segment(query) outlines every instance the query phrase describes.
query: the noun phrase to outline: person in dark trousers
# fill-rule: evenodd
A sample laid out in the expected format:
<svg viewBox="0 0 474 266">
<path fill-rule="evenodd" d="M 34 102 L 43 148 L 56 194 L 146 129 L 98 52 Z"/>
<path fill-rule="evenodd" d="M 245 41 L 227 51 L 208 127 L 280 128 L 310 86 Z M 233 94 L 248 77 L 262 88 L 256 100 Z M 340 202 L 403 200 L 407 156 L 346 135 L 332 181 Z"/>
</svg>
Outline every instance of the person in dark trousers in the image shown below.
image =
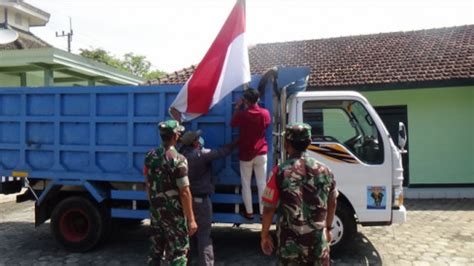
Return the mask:
<svg viewBox="0 0 474 266">
<path fill-rule="evenodd" d="M 262 220 L 261 247 L 265 255 L 270 255 L 275 248 L 269 230 L 274 213 L 278 214 L 277 223 L 277 239 L 276 252 L 278 259 L 278 265 L 330 265 L 329 246 L 332 238 L 331 231 L 336 208 L 338 193 L 334 176 L 328 167 L 305 154 L 307 148 L 311 142 L 311 127 L 304 123 L 292 123 L 287 126 L 284 133 L 285 141 L 284 145 L 289 156 L 288 160 L 274 167 L 272 176 L 267 185 L 263 197 L 264 208 Z"/>
<path fill-rule="evenodd" d="M 242 189 L 242 196 L 245 207 L 245 212 L 241 214 L 248 219 L 253 219 L 253 210 L 251 186 L 251 181 L 252 173 L 255 173 L 259 202 L 259 213 L 262 214 L 263 210 L 261 199 L 266 184 L 267 170 L 267 155 L 268 147 L 265 136 L 265 132 L 271 122 L 271 118 L 268 110 L 259 106 L 258 102 L 260 95 L 258 91 L 250 88 L 244 91 L 243 95 L 243 99 L 237 102 L 235 108 L 235 112 L 232 118 L 231 127 L 239 127 L 239 151 L 240 169 Z M 245 110 L 240 110 L 243 105 L 245 106 Z"/>
<path fill-rule="evenodd" d="M 189 131 L 184 134 L 181 140 L 182 146 L 179 151 L 188 159 L 188 173 L 191 192 L 193 197 L 192 201 L 192 205 L 198 227 L 195 237 L 197 241 L 198 261 L 198 265 L 214 265 L 214 255 L 212 241 L 210 236 L 211 232 L 212 216 L 212 204 L 209 196 L 214 193 L 214 189 L 212 173 L 212 161 L 223 158 L 231 153 L 232 149 L 238 144 L 234 143 L 216 149 L 204 149 L 204 140 L 201 136 L 202 131 L 197 131 Z"/>
</svg>

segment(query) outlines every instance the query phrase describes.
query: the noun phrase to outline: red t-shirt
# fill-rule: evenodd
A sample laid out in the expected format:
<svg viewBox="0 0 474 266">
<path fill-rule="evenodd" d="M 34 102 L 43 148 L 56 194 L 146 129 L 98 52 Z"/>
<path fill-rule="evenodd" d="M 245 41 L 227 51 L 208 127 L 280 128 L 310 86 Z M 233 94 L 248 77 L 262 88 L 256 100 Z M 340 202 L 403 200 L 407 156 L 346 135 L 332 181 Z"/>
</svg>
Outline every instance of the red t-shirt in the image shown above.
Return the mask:
<svg viewBox="0 0 474 266">
<path fill-rule="evenodd" d="M 237 111 L 234 115 L 231 122 L 231 127 L 240 127 L 239 146 L 239 159 L 242 161 L 249 161 L 256 157 L 256 156 L 266 154 L 268 150 L 267 143 L 265 137 L 265 131 L 270 124 L 271 120 L 269 112 L 265 108 L 261 108 L 257 103 L 243 111 Z"/>
</svg>

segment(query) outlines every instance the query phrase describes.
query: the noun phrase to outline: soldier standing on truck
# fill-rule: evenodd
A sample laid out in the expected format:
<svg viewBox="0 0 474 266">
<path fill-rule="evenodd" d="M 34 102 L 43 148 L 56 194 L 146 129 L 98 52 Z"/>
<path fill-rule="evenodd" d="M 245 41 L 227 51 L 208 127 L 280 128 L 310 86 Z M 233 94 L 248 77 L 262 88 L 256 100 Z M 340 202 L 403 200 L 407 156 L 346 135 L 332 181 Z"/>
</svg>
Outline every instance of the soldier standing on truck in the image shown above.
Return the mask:
<svg viewBox="0 0 474 266">
<path fill-rule="evenodd" d="M 231 127 L 239 127 L 239 152 L 240 168 L 242 191 L 242 196 L 246 211 L 242 215 L 247 219 L 253 219 L 253 210 L 251 186 L 251 181 L 252 173 L 255 172 L 259 201 L 259 214 L 262 214 L 263 208 L 260 200 L 265 188 L 267 173 L 267 158 L 268 146 L 265 137 L 265 132 L 271 122 L 271 118 L 268 110 L 259 106 L 258 102 L 260 94 L 257 90 L 249 88 L 243 92 L 243 99 L 237 102 L 235 108 L 235 112 L 231 122 Z M 244 110 L 239 110 L 244 103 L 247 108 Z"/>
<path fill-rule="evenodd" d="M 173 265 L 186 265 L 189 248 L 189 235 L 193 235 L 196 232 L 197 228 L 192 208 L 192 198 L 189 186 L 187 161 L 185 157 L 176 151 L 175 146 L 184 128 L 177 120 L 169 120 L 158 124 L 162 145 L 146 154 L 145 161 L 144 173 L 146 177 L 146 188 L 150 205 L 150 214 L 152 234 L 151 239 L 152 244 L 148 261 L 148 265 L 160 265 L 163 259 L 168 261 Z"/>
<path fill-rule="evenodd" d="M 204 140 L 201 136 L 202 132 L 199 130 L 197 131 L 189 131 L 185 133 L 181 139 L 182 146 L 180 151 L 187 159 L 189 163 L 189 176 L 190 186 L 193 197 L 192 205 L 198 227 L 195 237 L 197 242 L 198 265 L 202 266 L 205 265 L 209 266 L 214 264 L 214 254 L 211 236 L 212 216 L 212 203 L 210 197 L 214 192 L 212 172 L 212 161 L 220 159 L 230 154 L 233 149 L 236 145 L 236 142 L 224 146 L 216 149 L 204 149 Z"/>
<path fill-rule="evenodd" d="M 329 265 L 330 261 L 329 254 L 329 247 L 331 239 L 331 227 L 336 208 L 337 190 L 333 174 L 327 167 L 304 154 L 311 141 L 311 127 L 304 123 L 294 123 L 288 125 L 285 130 L 285 148 L 289 156 L 288 160 L 282 164 L 274 167 L 271 177 L 267 185 L 262 199 L 264 206 L 262 221 L 261 248 L 266 255 L 270 255 L 274 247 L 269 231 L 273 215 L 277 211 L 277 245 L 276 252 L 279 264 L 286 265 Z"/>
</svg>

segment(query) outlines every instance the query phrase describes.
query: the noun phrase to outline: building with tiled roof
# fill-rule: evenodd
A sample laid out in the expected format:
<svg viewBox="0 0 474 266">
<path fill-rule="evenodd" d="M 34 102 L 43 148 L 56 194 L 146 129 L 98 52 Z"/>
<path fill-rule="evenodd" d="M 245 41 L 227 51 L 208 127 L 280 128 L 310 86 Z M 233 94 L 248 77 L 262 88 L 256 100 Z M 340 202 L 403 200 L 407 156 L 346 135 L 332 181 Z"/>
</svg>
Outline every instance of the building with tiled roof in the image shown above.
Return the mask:
<svg viewBox="0 0 474 266">
<path fill-rule="evenodd" d="M 1 0 L 0 3 L 1 9 L 0 20 L 4 23 L 8 20 L 8 27 L 16 31 L 19 36 L 14 42 L 3 44 L 0 43 L 0 50 L 15 50 L 24 49 L 47 48 L 51 48 L 52 46 L 30 32 L 30 27 L 39 27 L 44 26 L 49 22 L 50 14 L 23 1 L 17 0 Z M 7 10 L 8 19 L 5 18 L 5 9 Z"/>
<path fill-rule="evenodd" d="M 309 86 L 313 88 L 331 89 L 340 88 L 367 88 L 403 84 L 417 87 L 422 83 L 445 82 L 452 84 L 471 82 L 474 77 L 473 57 L 474 41 L 474 25 L 436 29 L 342 37 L 312 40 L 259 44 L 249 49 L 251 72 L 258 75 L 275 66 L 303 66 L 311 68 Z M 169 74 L 161 79 L 149 81 L 148 84 L 177 84 L 184 83 L 193 72 L 194 66 Z"/>
<path fill-rule="evenodd" d="M 396 84 L 428 83 L 443 81 L 455 83 L 460 82 L 466 82 L 474 78 L 473 56 L 474 34 L 474 25 L 417 31 L 388 33 L 291 42 L 260 44 L 250 49 L 251 67 L 253 73 L 261 73 L 274 65 L 297 66 L 306 66 L 312 68 L 309 83 L 311 87 L 324 89 L 364 87 L 371 88 Z"/>
<path fill-rule="evenodd" d="M 356 90 L 366 96 L 384 121 L 387 128 L 392 136 L 397 136 L 399 121 L 404 122 L 408 130 L 408 153 L 403 156 L 405 175 L 405 185 L 412 187 L 441 187 L 446 190 L 429 190 L 427 195 L 431 197 L 460 197 L 466 187 L 474 187 L 474 25 L 461 26 L 435 29 L 388 33 L 275 43 L 258 44 L 249 49 L 251 72 L 260 75 L 273 66 L 302 66 L 311 68 L 308 90 Z M 194 66 L 170 74 L 160 79 L 146 82 L 150 85 L 163 84 L 178 84 L 186 82 L 193 73 Z M 419 190 L 408 189 L 409 197 L 416 197 Z M 457 187 L 447 191 L 446 187 Z"/>
<path fill-rule="evenodd" d="M 30 30 L 31 27 L 39 27 L 44 26 L 49 22 L 50 14 L 27 3 L 22 0 L 0 0 L 0 30 L 7 29 L 19 35 L 15 40 L 0 40 L 0 87 L 33 86 L 31 87 L 48 86 L 121 85 L 136 85 L 142 83 L 143 79 L 130 73 L 106 65 L 87 58 L 57 49 L 33 34 Z"/>
<path fill-rule="evenodd" d="M 0 50 L 6 51 L 7 50 L 18 50 L 29 49 L 48 48 L 52 48 L 52 46 L 35 35 L 30 32 L 26 32 L 19 29 L 15 29 L 19 35 L 18 39 L 11 43 L 5 44 L 0 44 Z"/>
<path fill-rule="evenodd" d="M 163 77 L 154 80 L 150 80 L 141 85 L 150 85 L 171 84 L 182 84 L 186 82 L 190 77 L 193 73 L 196 67 L 197 66 L 193 65 L 192 66 L 170 73 L 165 74 Z"/>
</svg>

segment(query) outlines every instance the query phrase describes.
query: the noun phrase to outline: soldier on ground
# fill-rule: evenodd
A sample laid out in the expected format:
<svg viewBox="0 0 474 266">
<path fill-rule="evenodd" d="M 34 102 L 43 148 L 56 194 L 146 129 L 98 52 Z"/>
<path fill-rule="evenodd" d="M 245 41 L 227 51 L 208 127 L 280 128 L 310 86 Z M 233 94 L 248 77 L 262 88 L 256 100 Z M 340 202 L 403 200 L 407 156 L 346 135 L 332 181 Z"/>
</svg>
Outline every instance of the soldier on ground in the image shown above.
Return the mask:
<svg viewBox="0 0 474 266">
<path fill-rule="evenodd" d="M 189 186 L 187 160 L 184 156 L 178 153 L 174 147 L 184 129 L 177 120 L 169 120 L 158 124 L 162 144 L 157 148 L 147 153 L 145 160 L 145 164 L 144 171 L 147 194 L 150 204 L 150 209 L 152 236 L 151 238 L 152 244 L 148 261 L 148 265 L 161 265 L 163 259 L 169 262 L 173 265 L 186 265 L 189 248 L 189 235 L 193 235 L 196 231 L 197 227 L 192 208 L 192 196 Z"/>
<path fill-rule="evenodd" d="M 329 265 L 330 261 L 329 252 L 329 246 L 332 238 L 331 233 L 331 228 L 336 208 L 337 190 L 333 174 L 326 166 L 313 159 L 306 156 L 305 152 L 311 141 L 311 128 L 308 124 L 300 123 L 288 124 L 285 130 L 285 148 L 289 156 L 288 160 L 282 164 L 274 167 L 272 175 L 267 185 L 262 199 L 264 206 L 262 221 L 261 248 L 265 254 L 270 255 L 274 248 L 273 242 L 269 232 L 273 214 L 277 213 L 276 254 L 280 265 Z"/>
</svg>

